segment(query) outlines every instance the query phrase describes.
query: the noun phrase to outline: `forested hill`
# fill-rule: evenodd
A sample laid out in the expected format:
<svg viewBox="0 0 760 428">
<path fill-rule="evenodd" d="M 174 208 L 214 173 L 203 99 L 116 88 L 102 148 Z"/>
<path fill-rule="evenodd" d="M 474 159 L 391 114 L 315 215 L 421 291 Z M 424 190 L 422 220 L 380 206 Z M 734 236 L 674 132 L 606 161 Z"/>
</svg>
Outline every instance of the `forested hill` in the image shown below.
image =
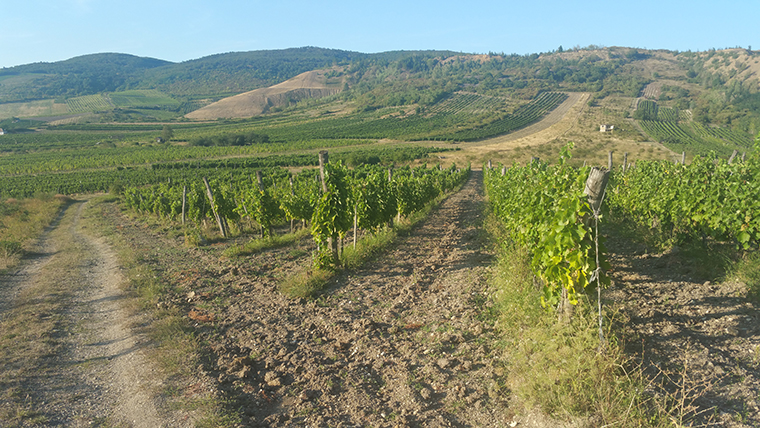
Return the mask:
<svg viewBox="0 0 760 428">
<path fill-rule="evenodd" d="M 404 51 L 369 54 L 341 50 L 310 47 L 290 49 L 225 53 L 179 63 L 124 54 L 108 53 L 87 55 L 53 63 L 38 63 L 0 69 L 0 103 L 27 101 L 50 98 L 65 98 L 131 89 L 158 89 L 174 96 L 189 97 L 230 95 L 276 84 L 307 71 L 369 59 L 394 61 L 402 57 L 417 54 L 429 56 L 452 56 L 455 52 L 419 51 Z"/>
<path fill-rule="evenodd" d="M 82 56 L 54 63 L 37 63 L 0 69 L 0 103 L 62 97 L 69 97 L 114 91 L 131 86 L 142 80 L 147 70 L 171 65 L 171 62 L 156 59 L 116 53 L 103 53 Z"/>
<path fill-rule="evenodd" d="M 591 105 L 613 98 L 630 98 L 621 102 L 636 107 L 639 96 L 657 101 L 664 111 L 683 112 L 676 120 L 693 120 L 705 125 L 726 126 L 754 136 L 760 129 L 760 52 L 740 48 L 699 52 L 684 52 L 616 47 L 590 47 L 526 55 L 489 53 L 481 55 L 444 51 L 398 51 L 371 54 L 313 47 L 219 54 L 180 63 L 122 54 L 93 54 L 55 63 L 40 63 L 0 69 L 0 104 L 56 98 L 61 103 L 83 95 L 111 93 L 134 89 L 159 90 L 161 101 L 144 102 L 149 107 L 170 112 L 156 120 L 174 119 L 219 99 L 279 83 L 305 72 L 321 69 L 331 81 L 341 82 L 342 100 L 350 101 L 355 112 L 368 112 L 386 107 L 407 106 L 420 115 L 456 93 L 473 93 L 487 97 L 498 97 L 506 103 L 504 109 L 483 112 L 485 123 L 497 116 L 509 114 L 514 107 L 546 91 L 578 91 L 591 93 Z M 101 117 L 103 121 L 144 121 L 153 114 L 119 112 Z M 134 104 L 114 102 L 110 97 L 111 107 L 98 107 L 102 110 L 132 108 Z M 653 109 L 639 109 L 636 114 L 652 113 L 647 117 L 634 117 L 639 120 L 652 120 Z"/>
</svg>

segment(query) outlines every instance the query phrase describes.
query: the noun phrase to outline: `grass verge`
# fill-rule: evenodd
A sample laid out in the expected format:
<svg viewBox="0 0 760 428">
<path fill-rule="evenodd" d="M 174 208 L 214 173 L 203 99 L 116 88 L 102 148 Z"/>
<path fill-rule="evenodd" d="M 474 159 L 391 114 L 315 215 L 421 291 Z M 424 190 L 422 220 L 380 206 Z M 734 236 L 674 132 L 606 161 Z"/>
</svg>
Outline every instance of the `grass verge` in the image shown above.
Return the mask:
<svg viewBox="0 0 760 428">
<path fill-rule="evenodd" d="M 595 302 L 585 299 L 579 303 L 570 323 L 560 322 L 555 312 L 541 308 L 540 299 L 541 293 L 534 284 L 527 250 L 510 244 L 499 229 L 497 220 L 490 218 L 486 223 L 489 231 L 500 244 L 499 260 L 493 280 L 495 305 L 498 313 L 497 325 L 505 348 L 503 357 L 507 369 L 500 383 L 513 394 L 515 407 L 527 413 L 537 409 L 553 418 L 578 426 L 654 427 L 671 426 L 667 413 L 646 392 L 650 385 L 640 369 L 624 353 L 612 330 L 608 328 L 605 333 L 607 340 L 606 346 L 600 346 Z M 605 326 L 615 325 L 615 315 L 608 312 L 605 316 Z"/>
<path fill-rule="evenodd" d="M 18 264 L 24 253 L 31 250 L 32 243 L 42 235 L 45 228 L 54 222 L 61 212 L 62 208 L 71 203 L 71 199 L 67 197 L 42 194 L 33 198 L 18 200 L 11 199 L 0 202 L 0 273 Z"/>
<path fill-rule="evenodd" d="M 274 235 L 262 238 L 254 239 L 243 245 L 236 245 L 229 248 L 223 252 L 223 256 L 230 258 L 250 255 L 258 253 L 268 249 L 281 248 L 292 244 L 309 235 L 310 230 L 304 228 L 293 233 L 289 233 L 282 235 Z"/>
</svg>

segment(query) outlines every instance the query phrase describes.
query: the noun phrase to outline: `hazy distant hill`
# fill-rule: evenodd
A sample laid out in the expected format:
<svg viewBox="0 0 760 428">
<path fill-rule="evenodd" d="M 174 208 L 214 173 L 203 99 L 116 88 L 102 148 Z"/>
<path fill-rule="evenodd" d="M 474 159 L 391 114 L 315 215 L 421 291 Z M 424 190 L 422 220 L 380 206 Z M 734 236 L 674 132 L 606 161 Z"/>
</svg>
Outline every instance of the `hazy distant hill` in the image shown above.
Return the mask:
<svg viewBox="0 0 760 428">
<path fill-rule="evenodd" d="M 171 62 L 150 58 L 144 58 L 131 55 L 114 53 L 102 53 L 82 56 L 54 63 L 37 63 L 0 69 L 0 103 L 63 97 L 72 97 L 121 90 L 135 84 L 141 80 L 147 70 L 172 64 Z"/>
<path fill-rule="evenodd" d="M 395 61 L 400 58 L 420 53 L 415 51 L 400 51 L 371 54 L 313 47 L 225 53 L 179 63 L 124 54 L 107 53 L 86 55 L 54 63 L 38 63 L 0 69 L 0 103 L 36 100 L 50 98 L 65 98 L 131 89 L 158 89 L 173 96 L 194 98 L 227 96 L 277 84 L 308 71 L 370 59 L 377 61 Z M 421 51 L 428 55 L 454 55 L 454 52 Z"/>
<path fill-rule="evenodd" d="M 110 114 L 107 108 L 92 110 L 99 121 L 170 121 L 221 100 L 216 113 L 205 110 L 188 117 L 247 117 L 286 101 L 290 105 L 301 99 L 339 91 L 352 110 L 359 113 L 399 106 L 398 114 L 423 114 L 456 93 L 470 93 L 503 99 L 505 103 L 500 109 L 480 111 L 478 120 L 487 123 L 510 112 L 512 108 L 544 91 L 589 92 L 591 105 L 617 98 L 620 106 L 634 106 L 640 96 L 655 102 L 673 117 L 684 117 L 704 125 L 727 126 L 751 136 L 760 131 L 760 54 L 744 49 L 698 52 L 654 51 L 634 48 L 590 46 L 531 55 L 501 54 L 474 55 L 449 51 L 399 51 L 370 54 L 313 47 L 219 54 L 180 63 L 123 54 L 93 54 L 54 63 L 40 63 L 0 69 L 0 108 L 13 101 L 58 100 L 54 108 L 61 109 L 61 102 L 86 95 L 102 96 L 107 104 L 111 93 L 127 90 L 158 90 L 167 97 L 164 102 L 142 103 L 144 110 L 134 111 L 136 106 L 114 105 Z M 324 93 L 319 85 L 297 88 L 301 92 L 285 94 L 281 88 L 263 89 L 280 85 L 301 74 L 332 69 L 333 87 Z M 5 117 L 24 116 L 23 112 L 44 106 L 6 107 Z M 245 96 L 239 95 L 260 89 Z M 244 113 L 232 111 L 242 108 Z"/>
</svg>

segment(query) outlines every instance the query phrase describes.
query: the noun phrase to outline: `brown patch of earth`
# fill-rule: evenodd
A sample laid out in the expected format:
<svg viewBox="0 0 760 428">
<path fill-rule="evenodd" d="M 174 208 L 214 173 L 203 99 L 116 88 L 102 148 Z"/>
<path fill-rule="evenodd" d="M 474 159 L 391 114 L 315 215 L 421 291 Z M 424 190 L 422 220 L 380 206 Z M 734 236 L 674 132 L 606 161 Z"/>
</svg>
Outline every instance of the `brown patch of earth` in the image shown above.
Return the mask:
<svg viewBox="0 0 760 428">
<path fill-rule="evenodd" d="M 644 246 L 619 239 L 611 239 L 608 245 L 614 285 L 606 295 L 619 305 L 629 320 L 625 327 L 628 338 L 626 349 L 644 368 L 652 383 L 647 393 L 673 396 L 684 410 L 677 412 L 679 423 L 697 426 L 752 427 L 760 425 L 760 311 L 747 297 L 746 285 L 735 282 L 715 283 L 699 277 L 696 267 L 677 247 L 664 253 L 649 254 Z"/>
</svg>

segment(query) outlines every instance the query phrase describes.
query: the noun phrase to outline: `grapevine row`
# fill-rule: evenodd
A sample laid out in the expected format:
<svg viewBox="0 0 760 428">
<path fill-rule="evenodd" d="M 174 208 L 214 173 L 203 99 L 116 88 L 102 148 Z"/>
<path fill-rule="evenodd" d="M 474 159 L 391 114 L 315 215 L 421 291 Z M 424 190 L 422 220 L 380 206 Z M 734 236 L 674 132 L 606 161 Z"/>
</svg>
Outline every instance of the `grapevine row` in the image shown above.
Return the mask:
<svg viewBox="0 0 760 428">
<path fill-rule="evenodd" d="M 716 159 L 712 156 L 696 157 L 689 166 L 660 161 L 638 162 L 635 168 L 623 174 L 613 175 L 611 190 L 608 195 L 610 206 L 622 215 L 645 227 L 658 229 L 675 242 L 704 237 L 733 241 L 745 249 L 756 248 L 760 241 L 760 161 L 760 138 L 754 151 L 745 162 L 728 163 L 725 159 Z"/>
<path fill-rule="evenodd" d="M 594 216 L 584 191 L 590 168 L 573 168 L 566 164 L 572 144 L 563 149 L 558 165 L 553 166 L 535 161 L 524 167 L 515 164 L 508 168 L 485 169 L 485 186 L 494 214 L 502 221 L 512 240 L 530 251 L 532 272 L 543 282 L 542 303 L 546 306 L 558 306 L 564 291 L 570 304 L 576 304 L 579 294 L 589 287 L 592 276 L 597 267 L 594 240 L 595 233 L 588 220 Z"/>
<path fill-rule="evenodd" d="M 221 223 L 239 223 L 246 218 L 259 224 L 266 234 L 273 225 L 289 220 L 311 221 L 312 234 L 322 250 L 316 259 L 319 266 L 332 266 L 337 262 L 329 253 L 327 243 L 330 238 L 343 238 L 350 229 L 355 216 L 357 226 L 367 231 L 377 231 L 396 217 L 407 216 L 419 210 L 432 200 L 455 187 L 465 179 L 469 170 L 457 170 L 455 165 L 448 169 L 422 167 L 394 169 L 389 180 L 388 168 L 377 166 L 366 166 L 351 171 L 339 161 L 326 165 L 323 186 L 315 170 L 307 170 L 292 176 L 284 170 L 270 170 L 260 182 L 249 174 L 234 174 L 209 180 L 213 195 L 213 206 L 205 185 L 199 178 L 147 186 L 125 188 L 123 200 L 127 207 L 143 214 L 150 214 L 180 222 L 182 213 L 182 194 L 186 194 L 185 217 L 197 223 L 206 221 L 218 214 Z"/>
</svg>

